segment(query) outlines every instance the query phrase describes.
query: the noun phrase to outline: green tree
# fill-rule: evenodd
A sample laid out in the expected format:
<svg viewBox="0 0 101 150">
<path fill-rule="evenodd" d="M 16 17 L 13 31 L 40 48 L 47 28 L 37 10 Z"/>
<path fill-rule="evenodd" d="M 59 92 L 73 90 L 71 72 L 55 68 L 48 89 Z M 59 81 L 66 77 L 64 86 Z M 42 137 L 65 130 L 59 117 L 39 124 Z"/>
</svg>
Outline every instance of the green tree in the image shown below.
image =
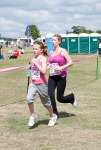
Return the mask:
<svg viewBox="0 0 101 150">
<path fill-rule="evenodd" d="M 28 25 L 26 28 L 25 35 L 28 37 L 32 37 L 34 39 L 38 39 L 36 38 L 40 37 L 40 32 L 37 26 L 35 25 Z"/>
<path fill-rule="evenodd" d="M 89 29 L 90 30 L 87 30 L 88 35 L 89 34 L 95 32 L 93 31 Z"/>
<path fill-rule="evenodd" d="M 101 30 L 97 30 L 96 33 L 100 33 L 101 35 Z"/>
<path fill-rule="evenodd" d="M 72 27 L 73 33 L 77 33 L 77 34 L 81 33 L 85 33 L 86 30 L 85 27 L 81 26 L 74 26 Z"/>
<path fill-rule="evenodd" d="M 87 27 L 81 26 L 74 26 L 72 27 L 73 33 L 78 33 L 76 34 L 83 33 L 90 33 L 94 32 L 94 31 L 87 29 L 85 28 Z"/>
</svg>

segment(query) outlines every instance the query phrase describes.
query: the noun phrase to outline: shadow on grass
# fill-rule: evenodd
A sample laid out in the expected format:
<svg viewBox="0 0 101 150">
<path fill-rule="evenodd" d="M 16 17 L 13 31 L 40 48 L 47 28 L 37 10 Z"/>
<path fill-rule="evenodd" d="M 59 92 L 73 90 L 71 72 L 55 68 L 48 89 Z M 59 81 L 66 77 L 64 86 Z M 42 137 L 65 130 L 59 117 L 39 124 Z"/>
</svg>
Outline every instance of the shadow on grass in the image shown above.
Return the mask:
<svg viewBox="0 0 101 150">
<path fill-rule="evenodd" d="M 38 127 L 39 123 L 35 123 L 35 125 L 31 127 L 29 127 L 29 129 L 33 129 L 37 127 Z"/>
<path fill-rule="evenodd" d="M 60 112 L 59 114 L 59 118 L 71 117 L 76 116 L 75 114 L 64 112 Z"/>
<path fill-rule="evenodd" d="M 48 125 L 49 119 L 43 119 L 45 120 L 40 120 L 32 127 L 28 129 L 33 129 L 37 127 L 38 127 L 38 126 L 43 124 L 44 125 Z M 77 116 L 75 114 L 64 112 L 59 112 L 59 118 L 63 118 Z"/>
<path fill-rule="evenodd" d="M 43 125 L 47 125 L 49 120 L 50 119 L 46 119 L 42 120 L 39 120 L 38 125 L 45 124 Z"/>
<path fill-rule="evenodd" d="M 37 127 L 38 127 L 38 126 L 43 124 L 44 125 L 48 125 L 48 123 L 49 119 L 45 119 L 43 120 L 39 120 L 34 126 L 29 128 L 29 129 L 33 129 Z"/>
</svg>

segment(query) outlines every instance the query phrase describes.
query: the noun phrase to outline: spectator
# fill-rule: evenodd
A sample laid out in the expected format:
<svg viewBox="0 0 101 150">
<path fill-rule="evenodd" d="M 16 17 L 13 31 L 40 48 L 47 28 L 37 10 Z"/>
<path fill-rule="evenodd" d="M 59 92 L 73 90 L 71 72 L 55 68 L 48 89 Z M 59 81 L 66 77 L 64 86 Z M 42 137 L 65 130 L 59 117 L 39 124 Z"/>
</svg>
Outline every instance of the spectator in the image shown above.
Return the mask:
<svg viewBox="0 0 101 150">
<path fill-rule="evenodd" d="M 2 48 L 2 45 L 0 45 L 0 59 L 4 59 Z"/>
</svg>

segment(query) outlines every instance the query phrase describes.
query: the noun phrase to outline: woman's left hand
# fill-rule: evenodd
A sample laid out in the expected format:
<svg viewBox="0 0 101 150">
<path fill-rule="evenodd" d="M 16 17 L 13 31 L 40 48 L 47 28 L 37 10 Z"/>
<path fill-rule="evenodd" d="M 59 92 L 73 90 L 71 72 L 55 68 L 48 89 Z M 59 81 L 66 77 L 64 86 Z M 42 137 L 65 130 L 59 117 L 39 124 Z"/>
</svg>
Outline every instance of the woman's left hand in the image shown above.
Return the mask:
<svg viewBox="0 0 101 150">
<path fill-rule="evenodd" d="M 32 61 L 33 64 L 36 64 L 37 62 L 35 58 L 33 58 Z"/>
<path fill-rule="evenodd" d="M 56 70 L 58 71 L 62 71 L 62 66 L 56 66 L 55 69 Z"/>
</svg>

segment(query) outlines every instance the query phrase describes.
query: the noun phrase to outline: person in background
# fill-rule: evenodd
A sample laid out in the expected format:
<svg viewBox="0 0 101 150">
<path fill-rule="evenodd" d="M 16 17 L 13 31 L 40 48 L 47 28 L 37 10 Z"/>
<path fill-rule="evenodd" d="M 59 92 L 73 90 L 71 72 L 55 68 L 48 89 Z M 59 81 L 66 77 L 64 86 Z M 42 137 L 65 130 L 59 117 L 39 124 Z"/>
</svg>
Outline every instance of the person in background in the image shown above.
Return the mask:
<svg viewBox="0 0 101 150">
<path fill-rule="evenodd" d="M 14 50 L 10 50 L 8 51 L 8 55 L 9 59 L 17 59 L 21 54 L 21 52 L 19 50 L 15 49 Z"/>
<path fill-rule="evenodd" d="M 27 100 L 28 105 L 30 113 L 30 115 L 28 123 L 28 127 L 30 128 L 34 126 L 37 122 L 38 121 L 36 112 L 34 107 L 34 103 L 33 103 L 35 99 L 36 94 L 38 94 L 40 98 L 42 103 L 47 110 L 48 110 L 50 117 L 48 124 L 48 126 L 54 126 L 56 123 L 57 119 L 57 115 L 54 114 L 53 111 L 51 104 L 50 97 L 49 99 L 48 92 L 48 87 L 47 82 L 45 76 L 45 74 L 47 70 L 47 60 L 46 55 L 47 57 L 47 52 L 45 48 L 43 43 L 39 41 L 35 41 L 37 42 L 34 42 L 33 49 L 33 57 L 31 61 L 31 65 L 28 65 L 29 70 L 30 68 L 31 74 L 30 81 L 28 89 Z"/>
<path fill-rule="evenodd" d="M 101 39 L 99 39 L 98 44 L 98 51 L 100 57 L 101 55 Z"/>
<path fill-rule="evenodd" d="M 2 48 L 2 45 L 0 45 L 0 59 L 4 59 Z"/>
<path fill-rule="evenodd" d="M 68 95 L 64 96 L 64 93 L 66 85 L 66 78 L 68 74 L 68 67 L 70 67 L 73 63 L 71 58 L 66 50 L 67 49 L 62 48 L 59 46 L 62 40 L 62 37 L 60 35 L 56 34 L 53 37 L 53 52 L 49 55 L 48 60 L 48 68 L 50 69 L 49 73 L 48 86 L 48 93 L 51 100 L 51 102 L 53 109 L 53 111 L 58 117 L 59 113 L 57 107 L 56 101 L 55 98 L 55 90 L 57 87 L 57 93 L 56 97 L 58 101 L 58 102 L 63 103 L 70 103 L 74 106 L 78 105 L 77 104 L 77 102 L 73 93 L 72 93 Z"/>
</svg>

